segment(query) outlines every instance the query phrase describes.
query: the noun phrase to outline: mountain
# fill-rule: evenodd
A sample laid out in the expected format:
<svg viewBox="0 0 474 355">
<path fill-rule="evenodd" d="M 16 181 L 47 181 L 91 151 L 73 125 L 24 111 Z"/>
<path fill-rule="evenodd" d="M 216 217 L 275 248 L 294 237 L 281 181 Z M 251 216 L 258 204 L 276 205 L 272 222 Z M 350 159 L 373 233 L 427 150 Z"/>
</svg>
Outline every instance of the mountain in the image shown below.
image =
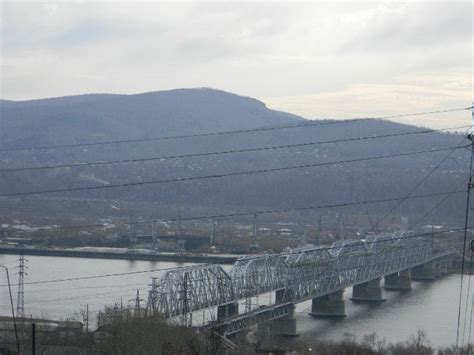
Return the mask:
<svg viewBox="0 0 474 355">
<path fill-rule="evenodd" d="M 0 102 L 3 128 L 1 138 L 3 147 L 15 148 L 23 146 L 67 144 L 74 142 L 92 142 L 96 141 L 153 137 L 159 135 L 172 135 L 258 127 L 263 125 L 293 122 L 300 119 L 296 116 L 267 109 L 263 103 L 257 100 L 239 96 L 221 91 L 206 89 L 180 89 L 168 91 L 154 92 L 135 95 L 85 95 L 18 102 L 6 101 Z"/>
<path fill-rule="evenodd" d="M 95 94 L 26 101 L 0 101 L 0 150 L 29 147 L 137 139 L 227 131 L 307 122 L 302 117 L 268 109 L 261 101 L 217 90 L 203 89 L 181 89 L 130 95 Z M 158 202 L 163 205 L 182 206 L 185 210 L 197 205 L 209 210 L 272 208 L 283 208 L 389 198 L 405 195 L 447 155 L 448 151 L 399 157 L 222 178 L 88 191 L 35 195 L 30 199 L 78 199 L 91 200 L 116 199 L 122 201 Z M 430 133 L 287 148 L 179 159 L 157 160 L 133 163 L 34 171 L 0 172 L 0 193 L 139 182 L 311 164 L 452 147 L 462 143 L 461 135 L 446 133 Z M 345 139 L 418 131 L 417 127 L 379 120 L 365 120 L 268 131 L 130 143 L 28 151 L 0 152 L 1 169 L 18 167 L 96 161 L 133 159 L 242 149 Z M 452 190 L 466 175 L 468 152 L 460 149 L 453 152 L 440 167 L 413 194 L 417 195 Z M 421 215 L 443 196 L 412 200 L 404 203 L 396 210 L 398 214 Z M 435 217 L 447 219 L 457 218 L 461 197 L 455 195 L 435 212 Z M 375 214 L 383 214 L 393 206 L 394 202 L 367 206 Z M 360 213 L 367 207 L 354 206 L 351 213 Z"/>
</svg>

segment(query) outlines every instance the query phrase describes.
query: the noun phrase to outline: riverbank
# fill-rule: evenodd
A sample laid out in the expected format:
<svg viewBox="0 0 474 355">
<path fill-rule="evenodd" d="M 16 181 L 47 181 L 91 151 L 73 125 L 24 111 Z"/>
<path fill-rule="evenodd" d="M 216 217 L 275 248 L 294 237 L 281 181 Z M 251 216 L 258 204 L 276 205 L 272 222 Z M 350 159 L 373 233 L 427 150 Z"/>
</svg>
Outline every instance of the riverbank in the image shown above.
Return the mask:
<svg viewBox="0 0 474 355">
<path fill-rule="evenodd" d="M 0 254 L 13 255 L 26 255 L 41 256 L 64 257 L 107 259 L 137 260 L 148 261 L 188 262 L 195 263 L 205 263 L 230 264 L 236 261 L 242 255 L 222 254 L 201 254 L 179 253 L 163 253 L 142 249 L 108 248 L 95 248 L 91 247 L 75 248 L 40 248 L 26 247 L 22 248 L 1 246 L 0 249 Z"/>
<path fill-rule="evenodd" d="M 202 355 L 206 354 L 225 355 L 287 354 L 300 355 L 312 354 L 327 355 L 339 354 L 350 355 L 400 355 L 404 354 L 443 355 L 473 355 L 473 343 L 469 344 L 469 337 L 458 347 L 453 345 L 440 347 L 432 346 L 425 330 L 419 329 L 403 341 L 393 343 L 381 338 L 375 333 L 366 334 L 359 339 L 349 336 L 339 341 L 322 341 L 315 338 L 309 340 L 282 337 L 263 332 L 255 332 L 248 335 L 227 339 L 212 332 L 199 332 L 191 327 L 184 327 L 164 321 L 160 316 L 148 316 L 130 309 L 121 312 L 118 318 L 116 310 L 109 308 L 104 310 L 101 323 L 95 330 L 91 331 L 80 322 L 65 323 L 39 319 L 21 319 L 17 321 L 18 332 L 14 332 L 11 320 L 7 319 L 0 320 L 0 353 L 16 354 L 17 347 L 24 354 L 30 354 L 36 351 L 45 354 L 79 353 L 86 355 L 113 354 L 147 354 L 152 352 L 159 354 L 173 354 L 177 353 Z M 35 341 L 31 338 L 34 323 Z"/>
</svg>

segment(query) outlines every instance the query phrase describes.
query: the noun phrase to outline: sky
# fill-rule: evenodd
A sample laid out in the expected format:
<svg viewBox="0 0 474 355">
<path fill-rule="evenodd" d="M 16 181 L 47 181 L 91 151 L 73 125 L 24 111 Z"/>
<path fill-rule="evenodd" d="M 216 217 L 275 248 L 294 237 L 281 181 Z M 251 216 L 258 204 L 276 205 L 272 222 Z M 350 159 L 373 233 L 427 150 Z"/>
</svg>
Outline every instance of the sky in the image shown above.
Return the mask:
<svg viewBox="0 0 474 355">
<path fill-rule="evenodd" d="M 216 1 L 212 2 L 102 1 L 16 1 L 1 0 L 0 23 L 0 54 L 1 76 L 0 97 L 4 99 L 21 100 L 91 93 L 120 93 L 129 94 L 185 87 L 210 87 L 257 98 L 273 109 L 291 112 L 309 118 L 336 118 L 375 117 L 412 112 L 468 107 L 473 100 L 473 35 L 474 7 L 472 2 L 381 1 L 373 2 L 293 2 L 242 2 Z M 437 128 L 453 127 L 470 124 L 472 114 L 464 112 L 397 119 L 402 122 Z"/>
</svg>

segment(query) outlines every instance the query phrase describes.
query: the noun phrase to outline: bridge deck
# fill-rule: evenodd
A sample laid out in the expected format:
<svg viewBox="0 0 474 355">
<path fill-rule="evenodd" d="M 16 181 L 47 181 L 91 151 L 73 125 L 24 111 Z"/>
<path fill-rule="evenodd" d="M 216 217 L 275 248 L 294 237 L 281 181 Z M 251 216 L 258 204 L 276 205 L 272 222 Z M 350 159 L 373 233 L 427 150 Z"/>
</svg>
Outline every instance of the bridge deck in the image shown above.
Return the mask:
<svg viewBox="0 0 474 355">
<path fill-rule="evenodd" d="M 226 334 L 232 334 L 256 324 L 283 317 L 291 313 L 295 304 L 326 295 L 356 285 L 427 263 L 441 261 L 450 256 L 454 251 L 434 252 L 432 239 L 410 235 L 394 237 L 385 235 L 364 241 L 351 241 L 328 248 L 311 247 L 291 250 L 280 254 L 269 254 L 243 258 L 236 261 L 228 273 L 220 265 L 200 265 L 169 271 L 158 280 L 154 279 L 149 296 L 148 307 L 152 312 L 161 314 L 166 318 L 174 318 L 198 311 L 227 306 L 268 293 L 275 293 L 275 303 L 242 313 L 237 310 L 221 316 L 218 322 L 209 322 L 205 327 L 223 328 Z"/>
</svg>

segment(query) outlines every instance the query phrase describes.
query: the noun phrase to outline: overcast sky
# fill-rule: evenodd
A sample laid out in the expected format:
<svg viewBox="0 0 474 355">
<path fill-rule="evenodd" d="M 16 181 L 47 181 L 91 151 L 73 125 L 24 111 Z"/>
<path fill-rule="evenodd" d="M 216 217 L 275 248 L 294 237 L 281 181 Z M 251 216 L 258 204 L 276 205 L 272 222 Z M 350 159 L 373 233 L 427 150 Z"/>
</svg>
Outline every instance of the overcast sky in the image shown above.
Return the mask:
<svg viewBox="0 0 474 355">
<path fill-rule="evenodd" d="M 343 118 L 386 115 L 408 112 L 469 106 L 473 98 L 473 6 L 472 2 L 355 2 L 298 3 L 250 2 L 194 2 L 188 3 L 84 1 L 26 2 L 17 1 L 1 1 L 1 98 L 19 100 L 88 93 L 136 93 L 183 87 L 211 87 L 261 99 L 270 107 L 302 115 L 309 118 L 328 117 Z M 470 113 L 464 112 L 403 120 L 427 126 L 446 127 L 470 123 Z"/>
</svg>

